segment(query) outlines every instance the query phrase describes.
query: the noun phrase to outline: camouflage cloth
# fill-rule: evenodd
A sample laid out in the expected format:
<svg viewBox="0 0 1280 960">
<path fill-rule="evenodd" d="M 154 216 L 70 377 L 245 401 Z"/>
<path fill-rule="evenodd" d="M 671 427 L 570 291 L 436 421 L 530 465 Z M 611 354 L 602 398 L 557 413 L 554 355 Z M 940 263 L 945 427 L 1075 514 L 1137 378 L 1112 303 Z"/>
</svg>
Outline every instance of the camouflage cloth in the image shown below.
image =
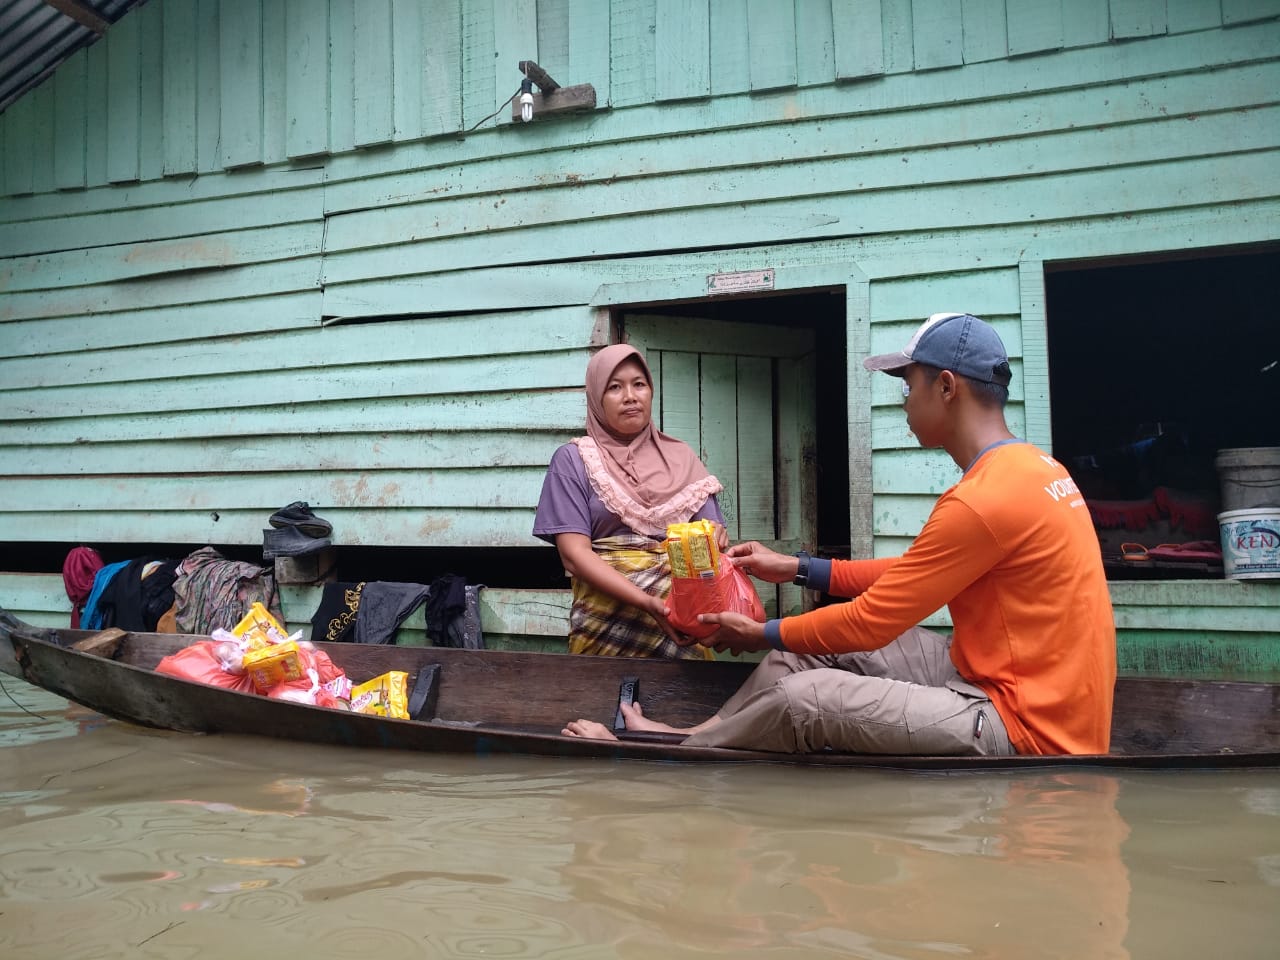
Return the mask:
<svg viewBox="0 0 1280 960">
<path fill-rule="evenodd" d="M 259 601 L 283 624 L 284 618 L 281 612 L 273 569 L 254 564 L 226 560 L 212 547 L 206 546 L 188 555 L 178 566 L 174 583 L 176 627 L 182 633 L 206 635 L 219 628 L 231 630 L 248 611 L 254 601 Z"/>
</svg>

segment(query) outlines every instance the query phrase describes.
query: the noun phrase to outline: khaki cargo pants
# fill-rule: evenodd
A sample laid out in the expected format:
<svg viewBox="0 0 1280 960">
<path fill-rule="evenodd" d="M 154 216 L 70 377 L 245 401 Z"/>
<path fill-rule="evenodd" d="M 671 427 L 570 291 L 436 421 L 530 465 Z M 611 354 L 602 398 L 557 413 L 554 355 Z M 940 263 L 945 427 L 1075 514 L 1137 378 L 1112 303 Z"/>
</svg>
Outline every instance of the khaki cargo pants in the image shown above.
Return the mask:
<svg viewBox="0 0 1280 960">
<path fill-rule="evenodd" d="M 862 653 L 816 656 L 772 651 L 718 713 L 720 722 L 686 739 L 685 744 L 808 754 L 828 749 L 840 752 L 880 754 L 1000 756 L 1014 754 L 1001 718 L 983 690 L 961 678 L 950 659 L 948 638 L 917 626 L 880 650 Z"/>
</svg>

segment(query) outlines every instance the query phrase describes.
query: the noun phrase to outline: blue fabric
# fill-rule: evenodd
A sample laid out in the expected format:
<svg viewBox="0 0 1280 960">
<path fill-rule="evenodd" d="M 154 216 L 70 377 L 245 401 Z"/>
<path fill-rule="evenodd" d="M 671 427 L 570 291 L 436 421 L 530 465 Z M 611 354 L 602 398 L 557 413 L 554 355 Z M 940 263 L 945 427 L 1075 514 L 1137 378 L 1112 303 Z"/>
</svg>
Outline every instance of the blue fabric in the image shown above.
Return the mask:
<svg viewBox="0 0 1280 960">
<path fill-rule="evenodd" d="M 94 630 L 103 629 L 101 613 L 98 609 L 98 602 L 104 590 L 115 575 L 131 561 L 127 560 L 103 566 L 95 575 L 93 588 L 85 604 L 81 620 L 82 628 Z"/>
<path fill-rule="evenodd" d="M 825 593 L 829 592 L 832 568 L 832 561 L 827 558 L 810 557 L 805 586 L 809 589 L 815 590 Z"/>
<path fill-rule="evenodd" d="M 780 619 L 771 619 L 766 622 L 764 630 L 765 637 L 770 646 L 781 651 L 786 651 L 781 638 Z"/>
</svg>

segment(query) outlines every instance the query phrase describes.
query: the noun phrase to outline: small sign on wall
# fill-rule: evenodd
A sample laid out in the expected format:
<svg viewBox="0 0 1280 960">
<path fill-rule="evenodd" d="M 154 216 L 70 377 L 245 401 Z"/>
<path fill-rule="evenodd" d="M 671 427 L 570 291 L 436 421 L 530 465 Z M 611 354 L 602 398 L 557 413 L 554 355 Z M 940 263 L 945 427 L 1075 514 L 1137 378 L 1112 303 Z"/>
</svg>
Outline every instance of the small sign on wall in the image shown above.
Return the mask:
<svg viewBox="0 0 1280 960">
<path fill-rule="evenodd" d="M 707 275 L 707 295 L 719 295 L 748 292 L 774 290 L 774 268 L 761 270 L 728 272 Z"/>
</svg>

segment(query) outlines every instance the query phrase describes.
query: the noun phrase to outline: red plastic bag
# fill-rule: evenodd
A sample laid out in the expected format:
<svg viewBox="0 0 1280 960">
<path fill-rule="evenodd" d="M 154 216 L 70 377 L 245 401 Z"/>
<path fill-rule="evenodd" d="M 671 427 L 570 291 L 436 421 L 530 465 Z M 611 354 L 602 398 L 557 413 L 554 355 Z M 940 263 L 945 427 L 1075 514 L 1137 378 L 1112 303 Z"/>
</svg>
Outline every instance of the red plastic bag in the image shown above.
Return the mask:
<svg viewBox="0 0 1280 960">
<path fill-rule="evenodd" d="M 227 668 L 227 663 L 238 661 L 240 654 L 237 649 L 226 649 L 229 643 L 235 648 L 235 642 L 223 639 L 208 639 L 197 641 L 160 661 L 156 669 L 160 673 L 241 692 L 258 693 L 250 676 L 245 672 Z M 351 687 L 343 671 L 335 665 L 327 654 L 307 644 L 299 647 L 298 655 L 305 674 L 300 680 L 284 681 L 273 686 L 263 694 L 268 697 L 334 708 Z"/>
<path fill-rule="evenodd" d="M 350 684 L 343 671 L 334 665 L 328 654 L 307 644 L 299 647 L 299 658 L 305 674 L 300 680 L 279 682 L 264 694 L 269 698 L 289 700 L 295 702 L 332 708 L 338 706 L 344 681 L 346 691 L 350 691 Z"/>
<path fill-rule="evenodd" d="M 722 560 L 718 574 L 710 578 L 673 577 L 671 590 L 666 600 L 668 621 L 680 632 L 698 639 L 708 637 L 718 629 L 717 625 L 700 623 L 697 618 L 702 613 L 734 612 L 745 615 L 759 622 L 765 622 L 766 616 L 762 603 L 748 576 L 735 565 Z"/>
<path fill-rule="evenodd" d="M 156 672 L 211 685 L 248 693 L 255 692 L 252 680 L 246 673 L 228 671 L 223 665 L 224 659 L 218 655 L 218 647 L 226 642 L 208 639 L 198 641 L 162 659 L 156 668 Z"/>
</svg>

